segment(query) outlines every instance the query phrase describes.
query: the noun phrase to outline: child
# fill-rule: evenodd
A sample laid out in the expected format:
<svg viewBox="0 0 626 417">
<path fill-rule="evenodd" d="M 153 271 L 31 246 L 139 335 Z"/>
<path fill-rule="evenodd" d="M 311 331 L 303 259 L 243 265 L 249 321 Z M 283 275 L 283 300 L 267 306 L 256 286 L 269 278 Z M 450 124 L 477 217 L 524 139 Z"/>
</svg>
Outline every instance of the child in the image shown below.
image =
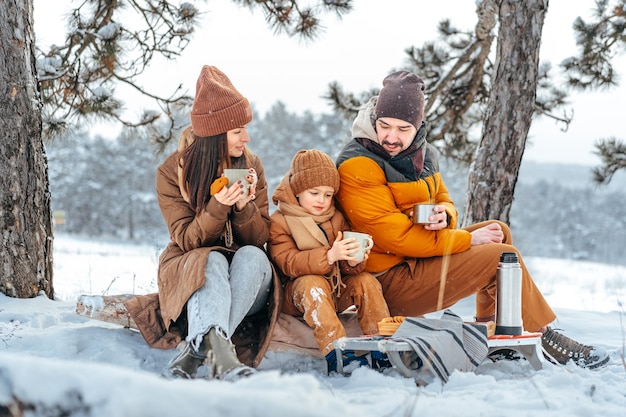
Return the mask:
<svg viewBox="0 0 626 417">
<path fill-rule="evenodd" d="M 342 239 L 342 232 L 348 230 L 348 225 L 344 217 L 334 206 L 334 196 L 340 187 L 340 178 L 334 163 L 328 155 L 318 150 L 301 150 L 293 158 L 290 169 L 272 195 L 273 202 L 278 208 L 271 217 L 269 248 L 270 255 L 281 273 L 285 290 L 282 311 L 293 316 L 302 317 L 311 328 L 320 350 L 327 360 L 329 372 L 335 370 L 337 364 L 333 342 L 347 334 L 337 314 L 353 305 L 357 307 L 357 317 L 363 334 L 378 334 L 378 322 L 390 315 L 380 284 L 374 276 L 364 271 L 369 249 L 363 261 L 357 262 L 351 255 L 359 250 L 354 238 Z M 357 357 L 353 351 L 345 351 L 342 360 L 345 367 L 355 361 L 360 365 L 368 365 L 366 356 Z M 388 366 L 388 362 L 382 353 L 372 353 L 373 366 Z"/>
</svg>

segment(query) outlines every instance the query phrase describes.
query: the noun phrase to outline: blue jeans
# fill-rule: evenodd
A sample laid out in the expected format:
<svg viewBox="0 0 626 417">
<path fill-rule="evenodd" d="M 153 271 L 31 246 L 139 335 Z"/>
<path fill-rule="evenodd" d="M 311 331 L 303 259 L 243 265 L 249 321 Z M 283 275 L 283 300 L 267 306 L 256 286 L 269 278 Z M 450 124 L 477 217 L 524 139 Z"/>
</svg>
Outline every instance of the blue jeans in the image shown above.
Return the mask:
<svg viewBox="0 0 626 417">
<path fill-rule="evenodd" d="M 188 328 L 188 335 L 186 340 L 199 349 L 202 338 L 212 327 L 216 327 L 230 339 L 237 327 L 247 315 L 251 315 L 262 310 L 266 305 L 272 283 L 272 269 L 269 261 L 264 251 L 254 246 L 244 246 L 236 251 L 230 264 L 225 256 L 217 251 L 212 251 L 209 255 L 205 271 L 206 277 L 205 284 L 194 293 L 187 302 Z"/>
</svg>

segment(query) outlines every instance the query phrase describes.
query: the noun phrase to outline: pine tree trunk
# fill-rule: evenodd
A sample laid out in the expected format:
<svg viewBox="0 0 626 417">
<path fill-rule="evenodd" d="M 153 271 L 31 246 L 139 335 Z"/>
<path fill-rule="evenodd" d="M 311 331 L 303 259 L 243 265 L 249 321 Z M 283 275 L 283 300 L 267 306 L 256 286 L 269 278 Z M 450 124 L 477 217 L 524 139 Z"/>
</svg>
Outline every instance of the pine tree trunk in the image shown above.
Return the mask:
<svg viewBox="0 0 626 417">
<path fill-rule="evenodd" d="M 463 226 L 490 219 L 498 219 L 508 223 L 516 183 L 534 108 L 538 78 L 539 53 L 543 25 L 548 5 L 548 0 L 501 0 L 499 4 L 499 28 L 496 59 L 492 80 L 492 88 L 485 117 L 481 141 L 477 150 L 476 157 L 469 174 L 467 198 L 463 218 Z"/>
<path fill-rule="evenodd" d="M 2 233 L 2 244 L 0 248 L 0 291 L 8 296 L 20 298 L 36 297 L 42 290 L 49 298 L 53 299 L 52 268 L 52 230 L 47 160 L 42 139 L 41 107 L 38 92 L 35 62 L 35 40 L 33 28 L 33 0 L 0 0 L 0 132 L 2 139 L 0 146 L 0 222 Z"/>
</svg>

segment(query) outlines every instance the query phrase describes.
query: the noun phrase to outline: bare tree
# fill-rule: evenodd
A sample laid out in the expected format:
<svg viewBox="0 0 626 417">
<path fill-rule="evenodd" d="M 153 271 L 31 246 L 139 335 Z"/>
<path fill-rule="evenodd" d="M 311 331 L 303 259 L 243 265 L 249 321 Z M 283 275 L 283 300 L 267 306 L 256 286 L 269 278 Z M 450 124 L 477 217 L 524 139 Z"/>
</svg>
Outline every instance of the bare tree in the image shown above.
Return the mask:
<svg viewBox="0 0 626 417">
<path fill-rule="evenodd" d="M 85 1 L 70 14 L 68 35 L 65 44 L 51 46 L 49 51 L 36 53 L 32 19 L 33 13 L 33 0 L 0 1 L 0 60 L 2 67 L 0 74 L 0 128 L 4 137 L 0 148 L 0 220 L 2 228 L 0 291 L 9 296 L 24 298 L 36 296 L 41 290 L 53 299 L 52 244 L 53 240 L 47 160 L 41 132 L 52 135 L 63 131 L 73 124 L 93 117 L 119 121 L 127 126 L 151 126 L 164 114 L 172 121 L 166 132 L 173 132 L 175 107 L 185 105 L 191 98 L 176 92 L 169 97 L 160 97 L 145 90 L 135 81 L 156 54 L 172 59 L 186 46 L 194 27 L 197 9 L 188 2 L 176 7 L 163 0 L 139 0 L 117 1 L 101 0 Z M 114 86 L 122 82 L 155 99 L 162 112 L 147 112 L 138 122 L 124 120 L 121 114 L 122 102 L 113 95 Z M 129 7 L 138 19 L 128 18 Z M 137 25 L 129 29 L 130 21 Z M 125 18 L 120 18 L 123 8 Z"/>
<path fill-rule="evenodd" d="M 41 109 L 38 93 L 35 66 L 35 41 L 32 18 L 33 5 L 31 0 L 22 2 L 0 1 L 0 62 L 4 62 L 4 67 L 0 73 L 0 130 L 2 137 L 0 148 L 0 220 L 2 232 L 2 244 L 0 248 L 0 291 L 9 296 L 23 298 L 36 297 L 42 290 L 49 298 L 53 298 L 52 241 L 50 198 L 46 156 L 41 133 Z"/>
<path fill-rule="evenodd" d="M 334 12 L 339 19 L 345 14 L 351 11 L 353 0 L 316 0 L 306 2 L 302 0 L 231 0 L 235 3 L 249 7 L 253 11 L 259 9 L 262 11 L 269 26 L 273 29 L 276 34 L 286 34 L 293 37 L 298 36 L 306 40 L 314 39 L 320 34 L 323 29 L 319 16 L 326 12 Z"/>
<path fill-rule="evenodd" d="M 200 13 L 190 2 L 184 2 L 177 6 L 167 0 L 138 0 L 116 1 L 95 0 L 82 2 L 67 14 L 68 35 L 62 45 L 52 45 L 46 50 L 39 50 L 38 68 L 43 106 L 43 119 L 44 137 L 52 137 L 64 132 L 78 121 L 83 122 L 95 119 L 116 122 L 130 128 L 145 127 L 155 141 L 165 147 L 180 128 L 178 115 L 191 104 L 192 98 L 181 91 L 182 84 L 169 96 L 160 96 L 149 91 L 137 81 L 157 54 L 169 59 L 175 59 L 189 43 Z M 352 0 L 318 0 L 305 7 L 294 0 L 232 0 L 238 4 L 263 11 L 270 26 L 275 32 L 313 40 L 322 29 L 318 15 L 332 10 L 339 16 L 351 10 Z M 137 121 L 124 118 L 123 109 L 124 103 L 115 92 L 115 86 L 124 85 L 153 100 L 159 108 L 145 111 Z"/>
<path fill-rule="evenodd" d="M 534 109 L 539 73 L 539 53 L 543 24 L 547 10 L 547 0 L 527 0 L 522 2 L 515 0 L 505 0 L 493 3 L 497 6 L 499 26 L 496 60 L 491 81 L 491 90 L 484 121 L 481 139 L 469 175 L 467 197 L 463 219 L 463 226 L 487 219 L 499 219 L 508 223 L 516 184 Z"/>
</svg>

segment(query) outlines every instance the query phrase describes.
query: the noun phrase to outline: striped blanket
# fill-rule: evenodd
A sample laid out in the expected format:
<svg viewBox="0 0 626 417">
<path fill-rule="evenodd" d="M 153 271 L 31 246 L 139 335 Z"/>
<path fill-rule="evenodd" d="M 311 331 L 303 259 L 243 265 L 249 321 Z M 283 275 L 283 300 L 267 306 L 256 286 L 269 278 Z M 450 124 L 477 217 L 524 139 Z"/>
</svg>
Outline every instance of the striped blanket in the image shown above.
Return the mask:
<svg viewBox="0 0 626 417">
<path fill-rule="evenodd" d="M 446 383 L 453 370 L 466 371 L 473 371 L 488 355 L 488 342 L 487 335 L 481 327 L 464 323 L 461 318 L 449 310 L 445 310 L 440 319 L 407 317 L 398 328 L 391 340 L 407 342 L 415 352 L 411 352 L 412 369 L 414 369 L 416 381 L 428 384 L 438 378 Z"/>
</svg>

